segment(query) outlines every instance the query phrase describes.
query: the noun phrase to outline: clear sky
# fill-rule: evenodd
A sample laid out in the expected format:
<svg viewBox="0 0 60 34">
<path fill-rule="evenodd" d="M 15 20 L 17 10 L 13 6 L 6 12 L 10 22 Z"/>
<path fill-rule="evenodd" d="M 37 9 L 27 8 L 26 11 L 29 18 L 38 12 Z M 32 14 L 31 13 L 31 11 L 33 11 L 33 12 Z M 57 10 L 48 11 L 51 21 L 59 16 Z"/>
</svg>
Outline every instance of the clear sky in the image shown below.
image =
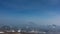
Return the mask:
<svg viewBox="0 0 60 34">
<path fill-rule="evenodd" d="M 29 22 L 33 22 L 39 24 L 43 24 L 43 25 L 47 24 L 45 25 L 49 24 L 53 24 L 60 25 L 60 0 L 0 0 L 0 23 L 3 24 L 1 23 L 8 24 L 19 24 L 21 21 L 22 23 Z"/>
</svg>

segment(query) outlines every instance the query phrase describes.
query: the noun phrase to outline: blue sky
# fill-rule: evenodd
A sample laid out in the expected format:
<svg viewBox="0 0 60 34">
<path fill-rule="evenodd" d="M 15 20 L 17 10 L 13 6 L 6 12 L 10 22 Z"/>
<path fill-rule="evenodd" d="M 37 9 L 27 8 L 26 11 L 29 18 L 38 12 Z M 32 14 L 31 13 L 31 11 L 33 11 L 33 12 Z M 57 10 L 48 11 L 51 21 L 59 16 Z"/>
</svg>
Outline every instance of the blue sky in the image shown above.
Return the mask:
<svg viewBox="0 0 60 34">
<path fill-rule="evenodd" d="M 23 22 L 21 23 L 28 22 L 34 22 L 38 24 L 46 25 L 49 24 L 53 24 L 60 25 L 59 22 L 60 24 L 60 13 L 59 15 L 60 11 L 60 0 L 0 0 L 0 23 L 3 24 L 1 23 L 8 24 L 12 24 L 12 23 L 15 24 L 19 24 L 19 22 Z M 11 22 L 11 23 L 10 23 L 10 22 Z"/>
</svg>

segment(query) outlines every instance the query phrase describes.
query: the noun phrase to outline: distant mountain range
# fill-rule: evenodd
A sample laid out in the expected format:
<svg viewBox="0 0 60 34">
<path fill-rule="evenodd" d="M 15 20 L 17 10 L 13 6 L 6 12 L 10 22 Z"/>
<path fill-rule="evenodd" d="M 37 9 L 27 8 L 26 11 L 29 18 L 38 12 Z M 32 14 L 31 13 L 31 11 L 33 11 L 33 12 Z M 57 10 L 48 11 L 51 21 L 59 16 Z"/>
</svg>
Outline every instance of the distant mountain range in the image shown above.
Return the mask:
<svg viewBox="0 0 60 34">
<path fill-rule="evenodd" d="M 33 22 L 29 22 L 23 23 L 21 21 L 21 23 L 13 25 L 3 25 L 5 24 L 1 25 L 0 24 L 0 29 L 2 26 L 2 30 L 3 29 L 6 27 L 10 28 L 8 27 L 15 29 L 15 30 L 18 29 L 29 30 L 34 30 L 32 29 L 42 31 L 47 31 L 52 30 L 52 32 L 55 28 L 56 31 L 60 31 L 60 26 L 54 25 L 39 25 Z"/>
</svg>

